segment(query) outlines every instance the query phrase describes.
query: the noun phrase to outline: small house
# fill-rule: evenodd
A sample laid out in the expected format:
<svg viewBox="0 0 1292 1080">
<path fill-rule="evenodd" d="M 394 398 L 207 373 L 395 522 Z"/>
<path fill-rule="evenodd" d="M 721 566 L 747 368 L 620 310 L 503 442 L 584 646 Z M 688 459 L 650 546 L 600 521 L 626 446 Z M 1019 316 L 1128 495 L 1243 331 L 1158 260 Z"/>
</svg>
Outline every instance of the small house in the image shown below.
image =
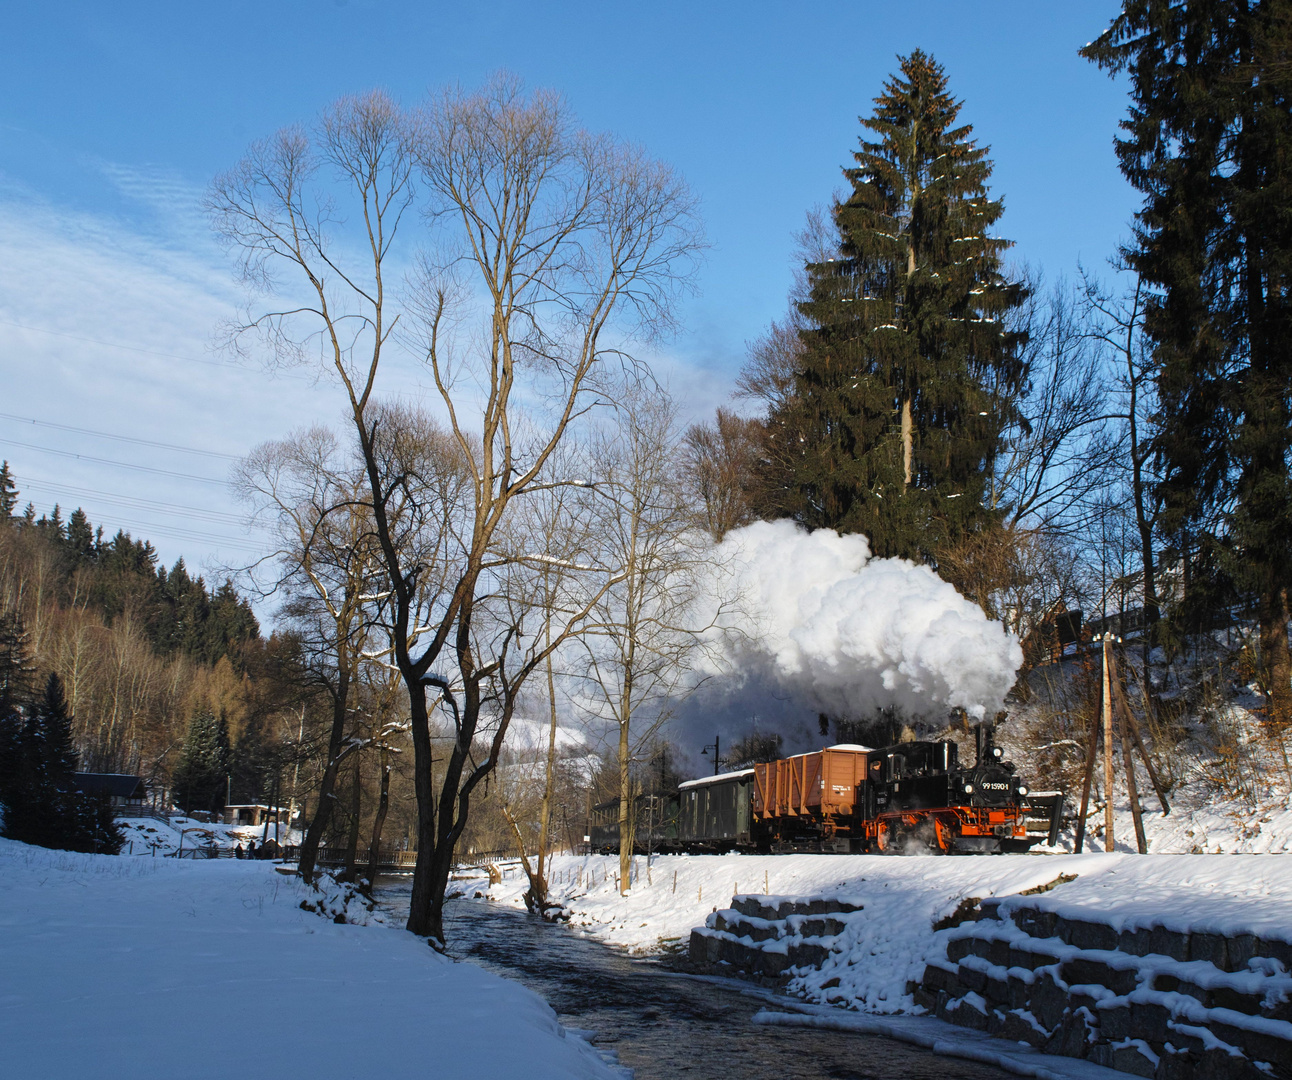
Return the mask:
<svg viewBox="0 0 1292 1080">
<path fill-rule="evenodd" d="M 108 797 L 114 809 L 133 809 L 142 808 L 147 797 L 147 792 L 143 779 L 137 775 L 104 773 L 74 773 L 72 778 L 75 788 L 84 794 Z"/>
</svg>

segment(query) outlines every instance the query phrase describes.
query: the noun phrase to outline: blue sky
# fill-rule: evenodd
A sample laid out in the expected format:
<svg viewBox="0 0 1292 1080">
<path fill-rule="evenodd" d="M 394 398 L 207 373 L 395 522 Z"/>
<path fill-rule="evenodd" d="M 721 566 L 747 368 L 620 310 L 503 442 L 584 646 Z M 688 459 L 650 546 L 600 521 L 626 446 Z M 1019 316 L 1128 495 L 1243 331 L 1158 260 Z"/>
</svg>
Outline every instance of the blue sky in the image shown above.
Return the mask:
<svg viewBox="0 0 1292 1080">
<path fill-rule="evenodd" d="M 871 3 L 441 4 L 329 0 L 311 3 L 238 2 L 214 5 L 65 3 L 10 5 L 0 40 L 0 455 L 9 459 L 38 508 L 83 504 L 93 520 L 153 537 L 168 563 L 181 553 L 197 566 L 239 562 L 257 549 L 222 483 L 231 456 L 310 421 L 334 421 L 340 404 L 327 387 L 224 362 L 208 350 L 214 325 L 239 299 L 227 264 L 207 234 L 198 203 L 210 176 L 234 163 L 250 140 L 311 116 L 337 95 L 381 85 L 410 103 L 447 81 L 475 84 L 498 67 L 563 92 L 584 124 L 638 142 L 677 167 L 699 194 L 711 247 L 680 336 L 659 357 L 671 382 L 697 416 L 725 400 L 749 339 L 785 310 L 793 238 L 810 206 L 829 202 L 860 131 L 857 124 L 901 54 L 921 46 L 943 63 L 967 120 L 997 163 L 992 190 L 1006 200 L 1000 233 L 1016 241 L 1014 255 L 1053 276 L 1103 264 L 1123 237 L 1137 201 L 1116 170 L 1111 141 L 1126 106 L 1124 88 L 1076 56 L 1076 50 L 1105 27 L 1119 6 L 1115 2 Z"/>
</svg>

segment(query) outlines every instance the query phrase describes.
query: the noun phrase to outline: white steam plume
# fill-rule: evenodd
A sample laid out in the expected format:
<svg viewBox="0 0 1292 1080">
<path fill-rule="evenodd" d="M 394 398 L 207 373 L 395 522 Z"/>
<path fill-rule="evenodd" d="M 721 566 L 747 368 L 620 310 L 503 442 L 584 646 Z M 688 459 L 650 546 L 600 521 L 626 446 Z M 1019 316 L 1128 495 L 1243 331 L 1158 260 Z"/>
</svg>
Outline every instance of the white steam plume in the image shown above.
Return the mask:
<svg viewBox="0 0 1292 1080">
<path fill-rule="evenodd" d="M 895 708 L 910 717 L 935 717 L 959 706 L 977 720 L 999 708 L 1023 659 L 1019 642 L 930 570 L 901 559 L 872 559 L 866 537 L 821 530 L 809 533 L 788 521 L 759 522 L 731 532 L 717 548 L 711 588 L 714 603 L 729 605 L 712 640 L 723 660 L 719 667 L 746 680 L 779 687 L 788 695 L 836 717 L 864 717 L 881 708 Z"/>
</svg>

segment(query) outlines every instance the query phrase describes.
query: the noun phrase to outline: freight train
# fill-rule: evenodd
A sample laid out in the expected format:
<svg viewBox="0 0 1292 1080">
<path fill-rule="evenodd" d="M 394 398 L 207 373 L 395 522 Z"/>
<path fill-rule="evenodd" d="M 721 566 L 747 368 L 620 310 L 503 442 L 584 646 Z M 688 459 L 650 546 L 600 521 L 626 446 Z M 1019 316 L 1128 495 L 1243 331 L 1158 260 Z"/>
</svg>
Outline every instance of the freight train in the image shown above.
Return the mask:
<svg viewBox="0 0 1292 1080">
<path fill-rule="evenodd" d="M 1062 813 L 1062 796 L 1057 793 L 1033 794 L 994 741 L 991 724 L 976 728 L 976 762 L 961 765 L 958 745 L 951 741 L 914 741 L 876 749 L 854 744 L 840 745 L 681 784 L 674 793 L 640 796 L 635 805 L 635 850 L 642 853 L 750 851 L 761 852 L 999 853 L 1025 851 L 1043 838 L 1054 844 Z M 618 800 L 593 808 L 589 831 L 590 849 L 604 853 L 619 850 Z M 1042 813 L 1047 816 L 1048 835 L 1028 829 Z"/>
</svg>

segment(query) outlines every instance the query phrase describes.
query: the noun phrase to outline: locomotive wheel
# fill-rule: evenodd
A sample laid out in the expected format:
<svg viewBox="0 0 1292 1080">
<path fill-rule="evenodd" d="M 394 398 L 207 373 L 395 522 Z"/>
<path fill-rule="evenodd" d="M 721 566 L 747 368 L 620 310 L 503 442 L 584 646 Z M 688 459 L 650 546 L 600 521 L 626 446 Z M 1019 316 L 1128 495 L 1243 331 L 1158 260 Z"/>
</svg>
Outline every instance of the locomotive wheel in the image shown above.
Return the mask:
<svg viewBox="0 0 1292 1080">
<path fill-rule="evenodd" d="M 898 855 L 913 853 L 915 848 L 922 848 L 933 854 L 943 854 L 946 850 L 941 846 L 943 837 L 940 823 L 937 818 L 926 817 L 912 825 L 899 821 L 890 821 L 881 823 L 878 836 L 878 846 L 881 854 Z"/>
</svg>

